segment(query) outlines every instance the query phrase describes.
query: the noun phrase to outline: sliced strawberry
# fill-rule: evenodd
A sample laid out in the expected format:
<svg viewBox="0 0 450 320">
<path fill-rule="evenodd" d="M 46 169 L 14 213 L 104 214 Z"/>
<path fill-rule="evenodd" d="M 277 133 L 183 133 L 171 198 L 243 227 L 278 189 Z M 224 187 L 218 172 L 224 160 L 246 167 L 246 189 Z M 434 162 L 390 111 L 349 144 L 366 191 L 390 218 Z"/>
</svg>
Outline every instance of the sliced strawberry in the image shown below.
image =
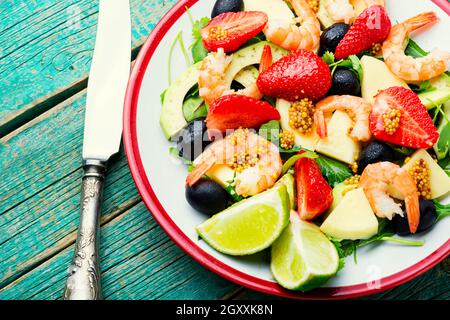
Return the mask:
<svg viewBox="0 0 450 320">
<path fill-rule="evenodd" d="M 375 97 L 376 99 L 374 103 L 370 117 L 370 129 L 376 139 L 394 144 L 411 148 L 429 148 L 433 146 L 439 138 L 439 134 L 436 129 L 431 118 L 428 113 L 426 108 L 421 102 L 417 95 L 412 91 L 403 87 L 391 87 L 378 93 Z M 391 127 L 389 132 L 387 116 L 394 110 L 398 115 L 399 121 L 398 126 Z"/>
<path fill-rule="evenodd" d="M 298 159 L 295 164 L 294 170 L 297 192 L 297 208 L 301 219 L 306 220 L 310 220 L 314 219 L 327 210 L 331 205 L 333 201 L 332 189 L 322 175 L 320 168 L 314 159 L 306 158 Z"/>
<path fill-rule="evenodd" d="M 273 58 L 272 51 L 270 45 L 265 45 L 261 56 L 259 67 L 259 71 L 260 73 L 268 69 L 273 63 Z"/>
<path fill-rule="evenodd" d="M 248 128 L 256 128 L 265 123 L 271 120 L 280 120 L 280 113 L 273 107 L 269 103 L 245 96 L 241 95 L 233 94 L 231 95 L 226 95 L 218 99 L 210 106 L 206 121 L 206 125 L 208 129 L 218 131 L 224 133 L 228 129 L 238 129 L 239 127 Z"/>
<path fill-rule="evenodd" d="M 331 74 L 328 65 L 318 56 L 312 52 L 305 50 L 299 50 L 283 57 L 270 66 L 267 70 L 261 72 L 257 80 L 257 84 L 260 91 L 265 95 L 292 101 L 296 101 L 305 98 L 312 100 L 317 100 L 324 96 L 331 87 Z"/>
<path fill-rule="evenodd" d="M 214 18 L 200 31 L 203 44 L 208 51 L 217 51 L 218 48 L 223 48 L 226 53 L 235 51 L 236 50 L 247 41 L 261 32 L 268 21 L 268 17 L 265 13 L 257 11 L 242 11 L 240 12 L 226 12 L 219 15 Z"/>
<path fill-rule="evenodd" d="M 383 42 L 388 37 L 391 27 L 391 22 L 387 13 L 384 7 L 377 5 L 369 7 L 365 10 L 356 18 L 354 23 L 345 35 L 336 48 L 335 55 L 336 59 L 345 59 L 350 55 L 356 55 L 371 48 L 375 44 Z"/>
</svg>

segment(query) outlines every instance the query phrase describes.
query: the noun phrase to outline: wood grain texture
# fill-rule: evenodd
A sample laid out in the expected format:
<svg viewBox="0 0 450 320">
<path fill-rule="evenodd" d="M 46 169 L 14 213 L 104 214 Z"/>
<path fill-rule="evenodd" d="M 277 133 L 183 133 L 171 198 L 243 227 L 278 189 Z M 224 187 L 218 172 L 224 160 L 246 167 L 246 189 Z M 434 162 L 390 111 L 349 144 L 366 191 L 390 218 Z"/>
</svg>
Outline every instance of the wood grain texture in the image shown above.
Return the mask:
<svg viewBox="0 0 450 320">
<path fill-rule="evenodd" d="M 103 227 L 101 231 L 101 240 L 100 253 L 103 291 L 105 299 L 215 299 L 220 298 L 230 291 L 238 287 L 206 270 L 195 262 L 172 243 L 150 216 L 145 206 L 141 202 Z M 0 289 L 0 300 L 15 299 L 60 299 L 64 285 L 67 267 L 70 261 L 73 249 L 73 244 L 54 257 L 32 270 L 5 288 Z"/>
<path fill-rule="evenodd" d="M 0 288 L 7 286 L 2 292 L 2 298 L 56 298 L 60 296 L 72 252 L 78 218 L 81 171 L 81 152 L 84 112 L 85 90 L 0 140 L 0 169 L 2 176 L 0 183 L 0 198 L 5 200 L 0 202 Z M 202 298 L 221 297 L 236 286 L 207 271 L 182 252 L 155 223 L 142 203 L 125 219 L 121 213 L 140 202 L 123 153 L 111 163 L 107 176 L 104 196 L 102 220 L 108 231 L 102 234 L 102 259 L 105 272 L 104 286 L 108 297 L 117 299 L 170 297 L 174 299 L 194 297 Z M 174 270 L 165 270 L 175 262 Z M 36 277 L 22 284 L 22 280 Z M 51 275 L 50 280 L 45 278 L 47 274 Z M 167 292 L 161 290 L 166 285 Z M 111 277 L 107 272 L 111 269 Z"/>
<path fill-rule="evenodd" d="M 58 103 L 85 87 L 94 47 L 98 12 L 98 1 L 84 0 L 46 0 L 36 1 L 2 0 L 0 6 L 2 20 L 0 24 L 0 136 L 8 132 Z M 166 11 L 178 1 L 174 0 L 130 0 L 132 16 L 132 42 L 133 48 L 139 47 Z"/>
</svg>

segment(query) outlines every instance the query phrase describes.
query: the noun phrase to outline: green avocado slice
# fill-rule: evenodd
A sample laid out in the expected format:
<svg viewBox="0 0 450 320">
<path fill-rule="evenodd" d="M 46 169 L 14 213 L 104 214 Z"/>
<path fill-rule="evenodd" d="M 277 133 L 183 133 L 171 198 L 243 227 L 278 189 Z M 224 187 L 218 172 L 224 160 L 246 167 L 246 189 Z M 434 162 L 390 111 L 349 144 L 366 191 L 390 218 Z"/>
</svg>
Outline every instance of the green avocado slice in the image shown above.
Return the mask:
<svg viewBox="0 0 450 320">
<path fill-rule="evenodd" d="M 188 91 L 198 82 L 199 72 L 202 62 L 193 65 L 176 79 L 172 83 L 168 88 L 165 95 L 160 120 L 160 124 L 166 138 L 169 139 L 174 136 L 187 125 L 183 112 L 183 105 L 184 99 Z"/>
<path fill-rule="evenodd" d="M 173 137 L 187 125 L 183 112 L 183 104 L 185 96 L 192 87 L 198 83 L 199 72 L 202 62 L 198 62 L 192 66 L 176 79 L 172 83 L 167 90 L 164 99 L 160 120 L 160 124 L 166 138 L 169 139 Z M 289 52 L 280 47 L 266 41 L 263 41 L 239 50 L 232 55 L 232 61 L 229 66 L 225 76 L 225 84 L 230 87 L 233 80 L 239 74 L 241 70 L 251 65 L 258 64 L 260 60 L 264 46 L 267 44 L 271 46 L 273 58 L 274 62 Z M 250 74 L 247 76 L 244 74 L 240 74 L 240 79 L 254 77 L 252 69 L 247 69 Z"/>
<path fill-rule="evenodd" d="M 436 89 L 418 94 L 421 101 L 428 109 L 435 107 L 436 105 L 440 105 L 450 100 L 450 76 L 444 73 L 440 76 L 430 81 L 430 85 Z"/>
</svg>

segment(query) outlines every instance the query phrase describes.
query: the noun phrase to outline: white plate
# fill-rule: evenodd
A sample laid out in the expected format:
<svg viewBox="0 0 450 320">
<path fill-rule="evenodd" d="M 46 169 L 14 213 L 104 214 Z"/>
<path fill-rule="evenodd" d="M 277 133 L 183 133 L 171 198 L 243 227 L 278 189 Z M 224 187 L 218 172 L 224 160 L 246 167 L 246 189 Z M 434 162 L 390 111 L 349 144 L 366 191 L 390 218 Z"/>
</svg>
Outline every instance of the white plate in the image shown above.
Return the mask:
<svg viewBox="0 0 450 320">
<path fill-rule="evenodd" d="M 353 262 L 353 257 L 347 257 L 345 268 L 323 287 L 306 294 L 286 291 L 277 285 L 270 273 L 267 255 L 261 254 L 244 258 L 238 258 L 220 254 L 198 238 L 194 228 L 208 217 L 193 210 L 187 203 L 184 196 L 186 172 L 186 167 L 173 159 L 168 151 L 172 144 L 166 140 L 159 125 L 159 121 L 161 109 L 160 94 L 168 85 L 168 62 L 169 48 L 177 34 L 181 29 L 185 45 L 191 43 L 191 24 L 184 7 L 189 5 L 192 16 L 196 19 L 210 15 L 214 1 L 183 0 L 179 2 L 160 22 L 143 47 L 136 61 L 130 81 L 125 105 L 124 128 L 124 141 L 132 175 L 145 202 L 155 218 L 176 243 L 202 264 L 228 279 L 257 290 L 278 295 L 297 298 L 341 298 L 365 295 L 381 291 L 402 283 L 424 272 L 446 257 L 450 251 L 449 231 L 450 227 L 450 219 L 443 219 L 429 232 L 411 237 L 415 240 L 425 240 L 424 247 L 411 247 L 388 243 L 365 247 L 359 250 L 357 263 Z M 393 23 L 404 20 L 418 13 L 431 10 L 437 12 L 442 21 L 420 34 L 413 35 L 413 39 L 427 50 L 437 47 L 450 51 L 450 43 L 449 38 L 450 22 L 447 14 L 431 1 L 421 0 L 387 0 L 387 9 Z M 173 51 L 172 66 L 172 80 L 187 68 L 184 57 L 177 45 Z M 450 196 L 445 200 L 450 203 Z"/>
</svg>

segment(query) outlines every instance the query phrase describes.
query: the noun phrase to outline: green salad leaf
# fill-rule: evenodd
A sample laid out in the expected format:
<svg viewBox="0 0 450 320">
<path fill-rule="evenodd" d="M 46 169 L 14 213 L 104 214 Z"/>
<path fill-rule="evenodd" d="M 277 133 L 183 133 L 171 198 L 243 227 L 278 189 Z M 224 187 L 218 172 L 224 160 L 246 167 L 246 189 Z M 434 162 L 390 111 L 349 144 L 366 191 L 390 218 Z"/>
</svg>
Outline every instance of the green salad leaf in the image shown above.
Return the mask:
<svg viewBox="0 0 450 320">
<path fill-rule="evenodd" d="M 201 29 L 207 25 L 209 23 L 211 19 L 207 17 L 203 17 L 198 20 L 194 21 L 192 29 L 192 35 L 196 40 L 201 39 L 201 32 L 200 34 Z"/>
<path fill-rule="evenodd" d="M 194 63 L 200 62 L 201 61 L 208 55 L 208 51 L 207 50 L 204 46 L 201 39 L 198 39 L 198 40 L 194 42 L 191 51 Z"/>
<path fill-rule="evenodd" d="M 164 89 L 162 93 L 160 95 L 161 104 L 165 103 L 164 102 L 165 95 L 167 91 L 167 89 L 168 88 Z"/>
<path fill-rule="evenodd" d="M 207 105 L 203 99 L 198 96 L 194 96 L 196 97 L 191 97 L 185 100 L 183 104 L 183 114 L 187 122 L 190 122 L 194 120 L 199 118 L 206 117 L 208 112 L 208 110 Z"/>
<path fill-rule="evenodd" d="M 450 216 L 450 204 L 444 205 L 446 204 L 442 204 L 435 200 L 433 200 L 436 210 L 437 217 L 436 221 L 438 221 L 444 218 L 445 217 Z"/>
<path fill-rule="evenodd" d="M 349 167 L 345 164 L 336 160 L 320 155 L 316 160 L 321 169 L 322 173 L 327 180 L 329 184 L 333 187 L 342 182 L 353 175 Z"/>
<path fill-rule="evenodd" d="M 323 54 L 322 58 L 328 65 L 331 69 L 331 73 L 334 74 L 335 70 L 339 67 L 343 68 L 347 68 L 353 71 L 357 74 L 360 81 L 361 82 L 362 82 L 363 76 L 363 71 L 361 63 L 359 58 L 355 55 L 350 55 L 347 59 L 343 59 L 336 61 L 335 62 L 335 57 L 333 53 L 328 51 L 327 51 Z"/>
<path fill-rule="evenodd" d="M 262 125 L 261 126 L 258 133 L 261 136 L 277 145 L 278 145 L 280 128 L 280 124 L 278 120 L 272 120 Z"/>
<path fill-rule="evenodd" d="M 424 245 L 424 241 L 416 241 L 410 240 L 394 237 L 395 233 L 393 230 L 392 225 L 388 219 L 378 219 L 379 223 L 378 232 L 377 234 L 368 239 L 358 240 L 340 240 L 329 236 L 330 241 L 334 244 L 338 252 L 340 258 L 342 259 L 353 254 L 354 256 L 355 263 L 357 262 L 356 258 L 357 250 L 362 247 L 367 245 L 372 244 L 378 243 L 382 241 L 386 241 L 412 246 L 420 246 Z"/>
<path fill-rule="evenodd" d="M 438 163 L 443 169 L 450 178 L 450 156 L 439 161 Z"/>
<path fill-rule="evenodd" d="M 439 139 L 437 143 L 437 149 L 438 153 L 443 155 L 447 155 L 450 150 L 450 122 L 448 122 L 443 128 L 441 132 L 440 133 Z"/>
<path fill-rule="evenodd" d="M 423 57 L 429 54 L 428 53 L 420 47 L 416 42 L 411 39 L 409 39 L 407 46 L 405 50 L 406 55 L 413 56 L 411 57 L 418 58 Z"/>
</svg>

